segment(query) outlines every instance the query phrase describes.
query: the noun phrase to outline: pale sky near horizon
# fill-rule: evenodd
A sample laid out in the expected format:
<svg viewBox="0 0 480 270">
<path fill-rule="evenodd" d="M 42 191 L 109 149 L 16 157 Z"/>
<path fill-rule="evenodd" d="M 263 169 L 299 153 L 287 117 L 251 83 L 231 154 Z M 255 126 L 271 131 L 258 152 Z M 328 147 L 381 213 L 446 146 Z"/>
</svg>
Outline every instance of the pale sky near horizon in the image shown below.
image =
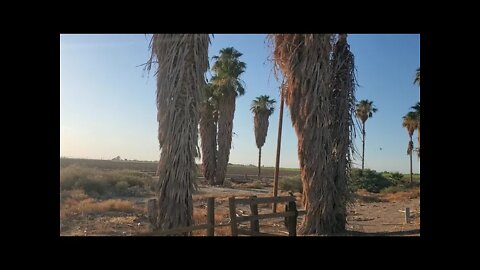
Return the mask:
<svg viewBox="0 0 480 270">
<path fill-rule="evenodd" d="M 82 158 L 111 159 L 117 156 L 124 158 L 142 160 L 158 160 L 160 153 L 158 144 L 155 97 L 155 76 L 144 73 L 142 65 L 150 58 L 148 47 L 150 35 L 136 34 L 77 35 L 63 34 L 60 38 L 60 156 Z M 353 34 L 348 36 L 348 41 L 355 56 L 358 85 L 356 96 L 357 100 L 366 99 L 373 100 L 378 110 L 366 123 L 365 167 L 380 171 L 392 171 L 409 172 L 409 158 L 406 152 L 409 138 L 406 129 L 402 127 L 402 118 L 420 98 L 419 86 L 413 84 L 416 69 L 420 66 L 420 34 Z M 253 127 L 253 116 L 249 109 L 252 99 L 265 94 L 279 101 L 278 83 L 275 78 L 269 58 L 271 51 L 264 34 L 214 34 L 209 49 L 209 57 L 217 55 L 220 49 L 233 46 L 244 55 L 240 58 L 248 65 L 241 79 L 245 82 L 246 94 L 237 98 L 233 131 L 234 135 L 229 162 L 237 164 L 258 164 L 258 150 L 255 143 Z M 289 109 L 285 106 L 283 125 L 280 167 L 298 168 L 297 139 L 291 123 Z M 270 118 L 267 140 L 262 150 L 262 165 L 274 167 L 278 122 L 278 107 Z M 414 155 L 413 172 L 419 173 L 419 161 Z M 361 149 L 360 132 L 357 132 L 356 145 L 360 153 Z M 354 163 L 355 168 L 361 166 L 361 159 L 358 155 Z M 415 131 L 414 142 L 416 147 L 418 137 Z M 207 72 L 208 79 L 212 73 Z"/>
</svg>

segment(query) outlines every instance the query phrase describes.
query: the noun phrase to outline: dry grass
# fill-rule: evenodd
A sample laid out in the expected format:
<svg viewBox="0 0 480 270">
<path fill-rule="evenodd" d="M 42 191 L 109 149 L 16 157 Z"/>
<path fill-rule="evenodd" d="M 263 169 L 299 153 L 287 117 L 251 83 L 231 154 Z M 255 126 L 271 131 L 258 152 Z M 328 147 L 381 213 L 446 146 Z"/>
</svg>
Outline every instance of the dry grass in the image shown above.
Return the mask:
<svg viewBox="0 0 480 270">
<path fill-rule="evenodd" d="M 265 187 L 265 183 L 262 182 L 258 180 L 257 180 L 253 181 L 254 182 L 244 184 L 244 187 L 247 188 L 261 189 L 261 188 Z"/>
<path fill-rule="evenodd" d="M 104 201 L 97 201 L 90 197 L 80 190 L 75 190 L 71 191 L 65 191 L 61 193 L 60 210 L 60 220 L 63 221 L 67 218 L 73 216 L 80 214 L 102 213 L 109 211 L 134 212 L 141 211 L 143 210 L 135 206 L 132 202 L 124 200 L 115 199 L 111 199 Z"/>
<path fill-rule="evenodd" d="M 132 202 L 124 200 L 115 199 L 111 199 L 104 201 L 98 202 L 92 199 L 86 199 L 88 200 L 81 201 L 78 206 L 78 210 L 84 213 L 100 213 L 110 211 L 133 212 L 141 210 L 136 207 Z"/>
<path fill-rule="evenodd" d="M 390 193 L 386 193 L 381 195 L 384 200 L 389 202 L 393 202 L 406 201 L 410 199 L 414 199 L 420 197 L 420 190 L 419 188 L 415 188 L 410 190 Z"/>
<path fill-rule="evenodd" d="M 71 191 L 62 191 L 60 194 L 60 220 L 63 221 L 67 218 L 74 215 L 79 214 L 78 206 L 80 202 L 85 201 L 92 198 L 85 194 L 83 190 L 73 190 Z"/>
<path fill-rule="evenodd" d="M 386 201 L 382 198 L 381 198 L 379 194 L 373 193 L 370 192 L 365 189 L 358 189 L 355 194 L 354 196 L 357 201 L 362 202 L 368 203 L 379 202 L 383 202 Z"/>
<path fill-rule="evenodd" d="M 195 207 L 193 214 L 193 220 L 196 225 L 205 224 L 207 223 L 207 209 L 204 207 Z M 215 224 L 217 225 L 222 224 L 226 224 L 229 218 L 229 212 L 228 208 L 220 208 L 215 210 Z M 215 236 L 226 236 L 231 234 L 230 228 L 231 227 L 227 226 L 222 227 L 215 227 Z M 206 230 L 199 230 L 191 232 L 193 236 L 206 236 Z"/>
<path fill-rule="evenodd" d="M 405 201 L 416 198 L 420 197 L 420 189 L 417 187 L 412 189 L 397 192 L 371 193 L 364 189 L 359 189 L 355 194 L 356 199 L 361 202 L 369 203 L 374 202 L 396 202 Z"/>
</svg>

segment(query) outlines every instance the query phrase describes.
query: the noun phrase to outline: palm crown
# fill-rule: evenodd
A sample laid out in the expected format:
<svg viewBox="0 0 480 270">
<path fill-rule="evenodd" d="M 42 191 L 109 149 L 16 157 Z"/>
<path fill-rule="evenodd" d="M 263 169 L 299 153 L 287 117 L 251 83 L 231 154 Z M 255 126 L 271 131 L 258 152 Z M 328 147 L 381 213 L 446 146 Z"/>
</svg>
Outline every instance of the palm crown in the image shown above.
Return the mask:
<svg viewBox="0 0 480 270">
<path fill-rule="evenodd" d="M 270 116 L 274 111 L 274 104 L 276 101 L 272 99 L 270 99 L 268 95 L 261 95 L 254 100 L 252 101 L 251 108 L 250 108 L 253 113 L 258 114 L 266 113 Z"/>
<path fill-rule="evenodd" d="M 404 117 L 403 115 L 403 119 L 402 126 L 406 128 L 407 128 L 409 135 L 412 136 L 415 130 L 418 126 L 418 120 L 417 113 L 412 111 L 409 111 Z"/>
<path fill-rule="evenodd" d="M 211 69 L 216 73 L 212 76 L 211 80 L 214 86 L 214 95 L 218 96 L 225 95 L 234 94 L 239 97 L 245 93 L 245 89 L 242 81 L 238 78 L 245 70 L 246 64 L 238 59 L 242 54 L 232 47 L 220 49 L 220 56 L 215 56 L 212 58 L 216 61 Z"/>
<path fill-rule="evenodd" d="M 367 119 L 372 117 L 374 113 L 378 111 L 378 109 L 374 107 L 373 102 L 374 101 L 369 101 L 368 99 L 366 100 L 362 100 L 358 103 L 356 105 L 356 113 L 357 117 L 361 119 L 362 122 L 365 122 Z"/>
</svg>

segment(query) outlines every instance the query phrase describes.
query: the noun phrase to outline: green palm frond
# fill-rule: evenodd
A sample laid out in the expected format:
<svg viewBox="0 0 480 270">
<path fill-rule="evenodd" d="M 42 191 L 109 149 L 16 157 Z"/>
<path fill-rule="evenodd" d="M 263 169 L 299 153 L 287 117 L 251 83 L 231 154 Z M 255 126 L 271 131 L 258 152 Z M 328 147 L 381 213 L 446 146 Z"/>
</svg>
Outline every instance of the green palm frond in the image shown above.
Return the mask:
<svg viewBox="0 0 480 270">
<path fill-rule="evenodd" d="M 410 111 L 401 119 L 403 119 L 402 126 L 406 128 L 407 128 L 408 131 L 410 136 L 412 136 L 416 128 L 417 130 L 419 123 L 419 121 L 418 116 L 416 112 L 412 111 Z"/>
<path fill-rule="evenodd" d="M 261 95 L 254 100 L 252 101 L 251 108 L 250 108 L 253 113 L 257 114 L 266 113 L 269 115 L 273 114 L 274 110 L 274 103 L 276 103 L 277 102 L 273 99 L 269 99 L 271 98 L 267 95 Z"/>
<path fill-rule="evenodd" d="M 415 77 L 414 84 L 418 83 L 420 86 L 420 66 L 416 71 L 416 75 Z"/>
<path fill-rule="evenodd" d="M 244 83 L 239 79 L 240 75 L 244 73 L 246 68 L 246 64 L 238 59 L 243 55 L 232 47 L 220 49 L 220 54 L 211 58 L 216 61 L 215 62 L 212 68 L 214 74 L 211 79 L 212 83 L 218 87 L 214 90 L 214 95 L 219 96 L 235 94 L 235 96 L 240 96 L 244 94 L 245 90 Z"/>
<path fill-rule="evenodd" d="M 369 118 L 370 118 L 374 115 L 372 114 L 375 113 L 379 110 L 373 105 L 373 101 L 370 101 L 367 99 L 359 101 L 356 105 L 356 116 L 364 122 Z"/>
</svg>

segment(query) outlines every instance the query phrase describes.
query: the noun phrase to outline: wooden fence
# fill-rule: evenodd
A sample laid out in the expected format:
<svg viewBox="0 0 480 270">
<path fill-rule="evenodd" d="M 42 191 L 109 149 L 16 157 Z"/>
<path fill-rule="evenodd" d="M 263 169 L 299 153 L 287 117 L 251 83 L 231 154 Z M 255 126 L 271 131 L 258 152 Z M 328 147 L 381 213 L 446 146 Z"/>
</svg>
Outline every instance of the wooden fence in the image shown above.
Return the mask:
<svg viewBox="0 0 480 270">
<path fill-rule="evenodd" d="M 259 220 L 284 217 L 286 226 L 288 229 L 289 236 L 296 236 L 297 226 L 297 217 L 306 212 L 302 210 L 298 212 L 294 196 L 274 197 L 260 197 L 252 196 L 248 198 L 240 198 L 230 197 L 229 202 L 230 222 L 226 224 L 215 224 L 215 198 L 210 196 L 207 200 L 207 223 L 184 227 L 166 230 L 149 232 L 141 235 L 146 236 L 156 236 L 177 235 L 182 233 L 186 233 L 198 230 L 207 230 L 207 236 L 214 236 L 215 227 L 231 226 L 231 236 L 245 235 L 262 236 L 276 236 L 278 235 L 264 233 L 260 232 L 260 227 Z M 277 213 L 258 214 L 258 203 L 286 203 L 286 211 Z M 155 214 L 157 210 L 156 199 L 149 199 L 147 207 L 148 214 L 151 222 L 154 222 L 156 218 Z M 237 205 L 250 205 L 251 214 L 246 216 L 237 216 L 236 211 Z M 238 223 L 250 221 L 250 230 L 238 229 Z"/>
</svg>

